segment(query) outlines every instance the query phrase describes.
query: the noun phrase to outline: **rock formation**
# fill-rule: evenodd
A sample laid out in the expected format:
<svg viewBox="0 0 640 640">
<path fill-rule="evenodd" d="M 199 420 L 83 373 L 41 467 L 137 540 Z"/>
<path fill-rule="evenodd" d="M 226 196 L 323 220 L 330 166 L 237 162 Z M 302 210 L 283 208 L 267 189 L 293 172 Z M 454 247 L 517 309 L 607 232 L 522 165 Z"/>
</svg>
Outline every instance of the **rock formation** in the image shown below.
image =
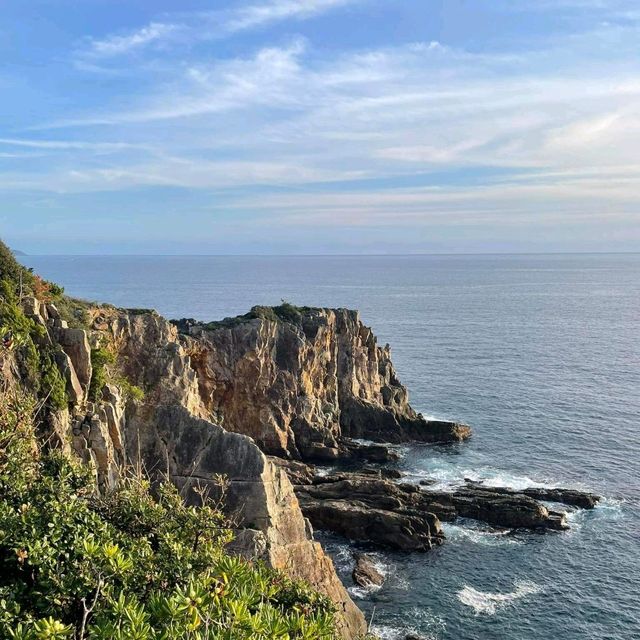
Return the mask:
<svg viewBox="0 0 640 640">
<path fill-rule="evenodd" d="M 341 635 L 352 640 L 366 633 L 365 620 L 336 575 L 333 564 L 313 537 L 312 527 L 327 529 L 356 540 L 408 550 L 425 551 L 445 541 L 441 523 L 460 517 L 475 518 L 497 526 L 564 529 L 564 516 L 538 502 L 552 500 L 587 508 L 594 505 L 597 497 L 561 489 L 518 492 L 472 484 L 450 493 L 404 484 L 397 470 L 377 467 L 398 457 L 390 445 L 405 442 L 457 442 L 470 436 L 470 428 L 459 423 L 427 420 L 410 407 L 406 390 L 398 381 L 387 346 L 379 347 L 371 330 L 362 324 L 356 311 L 297 308 L 285 304 L 275 308 L 255 308 L 245 316 L 207 325 L 186 320 L 170 323 L 153 312 L 100 306 L 88 309 L 89 327 L 69 328 L 54 306 L 25 298 L 24 311 L 39 325 L 66 383 L 69 406 L 49 413 L 47 425 L 58 444 L 70 448 L 95 469 L 97 487 L 108 492 L 129 469 L 144 469 L 153 479 L 170 478 L 190 501 L 221 497 L 238 533 L 230 549 L 249 558 L 259 558 L 297 578 L 304 579 L 337 603 Z M 96 389 L 97 365 L 92 365 L 93 350 L 106 350 L 113 355 L 109 382 Z M 316 474 L 309 462 L 325 462 L 359 468 L 326 476 Z M 131 394 L 136 388 L 144 390 L 144 399 Z"/>
<path fill-rule="evenodd" d="M 598 496 L 574 490 L 533 488 L 521 491 L 505 488 L 494 488 L 471 483 L 452 491 L 439 491 L 400 482 L 384 470 L 363 472 L 341 471 L 312 477 L 298 468 L 293 479 L 302 510 L 316 528 L 334 532 L 353 540 L 409 551 L 425 551 L 445 541 L 440 522 L 466 518 L 473 519 L 501 528 L 518 529 L 563 530 L 568 528 L 565 513 L 545 506 L 539 500 L 559 502 L 571 506 L 590 509 L 599 501 Z"/>
<path fill-rule="evenodd" d="M 356 554 L 355 558 L 356 563 L 352 573 L 353 580 L 357 585 L 365 588 L 380 587 L 384 582 L 384 576 L 376 567 L 372 559 L 367 554 Z"/>
<path fill-rule="evenodd" d="M 250 435 L 263 451 L 271 455 L 302 460 L 334 460 L 345 456 L 344 437 L 369 439 L 377 442 L 398 443 L 413 440 L 425 442 L 446 442 L 462 440 L 470 435 L 468 426 L 442 421 L 428 421 L 410 407 L 406 390 L 399 382 L 390 359 L 389 347 L 380 348 L 371 330 L 362 323 L 357 312 L 343 309 L 292 309 L 285 320 L 272 313 L 262 315 L 255 308 L 249 316 L 206 325 L 184 320 L 176 323 L 180 331 L 191 336 L 193 368 L 197 371 L 201 397 L 211 416 L 224 416 L 224 429 Z"/>
<path fill-rule="evenodd" d="M 66 378 L 70 408 L 51 413 L 47 423 L 60 444 L 69 447 L 95 469 L 97 485 L 103 491 L 110 490 L 128 468 L 143 469 L 153 478 L 170 478 L 182 491 L 187 500 L 196 501 L 207 495 L 215 499 L 224 493 L 225 510 L 238 531 L 231 549 L 250 558 L 263 560 L 294 578 L 303 579 L 337 603 L 339 630 L 346 639 L 361 637 L 366 630 L 365 620 L 337 576 L 331 560 L 313 538 L 310 524 L 303 516 L 286 473 L 271 462 L 248 436 L 227 431 L 216 423 L 224 417 L 212 412 L 201 396 L 202 386 L 198 372 L 192 365 L 192 356 L 198 352 L 197 343 L 178 334 L 175 327 L 153 312 L 128 312 L 107 307 L 93 308 L 90 329 L 69 329 L 43 305 L 25 304 L 25 310 L 36 323 L 47 328 L 48 338 L 61 347 L 58 358 L 59 366 Z M 108 349 L 115 357 L 114 368 L 128 385 L 106 384 L 95 400 L 87 397 L 92 375 L 91 356 L 93 346 Z M 124 388 L 134 383 L 145 390 L 144 400 L 125 399 Z"/>
</svg>

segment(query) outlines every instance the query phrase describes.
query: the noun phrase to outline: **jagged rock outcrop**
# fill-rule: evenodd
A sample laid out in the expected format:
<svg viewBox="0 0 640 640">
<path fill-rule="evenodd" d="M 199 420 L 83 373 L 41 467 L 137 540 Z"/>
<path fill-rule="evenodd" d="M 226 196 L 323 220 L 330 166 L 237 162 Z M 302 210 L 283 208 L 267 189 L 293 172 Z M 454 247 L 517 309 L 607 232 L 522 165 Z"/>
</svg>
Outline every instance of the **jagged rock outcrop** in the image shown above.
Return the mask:
<svg viewBox="0 0 640 640">
<path fill-rule="evenodd" d="M 337 576 L 331 560 L 313 538 L 311 526 L 302 513 L 286 473 L 271 462 L 248 436 L 227 431 L 213 422 L 215 417 L 203 400 L 197 371 L 192 365 L 191 355 L 198 348 L 194 341 L 180 336 L 174 326 L 153 312 L 128 312 L 107 307 L 93 309 L 90 329 L 68 329 L 46 306 L 34 303 L 27 308 L 34 321 L 46 328 L 47 339 L 60 346 L 59 367 L 66 379 L 70 407 L 49 413 L 48 426 L 60 445 L 71 449 L 95 469 L 97 485 L 102 492 L 114 487 L 127 468 L 142 469 L 153 478 L 170 478 L 190 501 L 201 499 L 203 491 L 214 498 L 224 489 L 224 506 L 239 532 L 234 550 L 252 558 L 259 558 L 295 578 L 303 579 L 335 602 L 338 609 L 338 625 L 342 636 L 348 640 L 360 637 L 366 632 L 365 620 Z M 106 347 L 116 358 L 114 366 L 129 385 L 136 383 L 145 390 L 144 401 L 126 399 L 117 384 L 107 384 L 100 392 L 97 400 L 88 400 L 88 390 L 92 380 L 91 347 Z"/>
<path fill-rule="evenodd" d="M 362 323 L 357 312 L 343 309 L 304 309 L 283 320 L 276 316 L 241 318 L 211 325 L 182 321 L 176 324 L 190 338 L 192 362 L 198 376 L 201 397 L 211 416 L 223 416 L 225 429 L 250 435 L 269 455 L 305 460 L 334 460 L 345 456 L 344 437 L 369 439 L 377 442 L 398 443 L 413 440 L 425 442 L 446 442 L 462 440 L 470 435 L 468 426 L 444 421 L 428 421 L 410 407 L 406 390 L 399 382 L 390 359 L 389 346 L 379 347 L 371 330 Z"/>
<path fill-rule="evenodd" d="M 584 509 L 593 509 L 601 499 L 599 495 L 574 489 L 559 488 L 532 487 L 516 490 L 510 488 L 498 487 L 488 487 L 480 482 L 467 481 L 467 487 L 482 491 L 509 495 L 520 494 L 542 501 L 559 503 Z"/>
<path fill-rule="evenodd" d="M 583 508 L 593 508 L 599 500 L 598 496 L 574 490 L 533 488 L 520 491 L 500 487 L 496 488 L 470 483 L 453 491 L 438 491 L 396 481 L 384 477 L 384 468 L 377 473 L 349 472 L 344 471 L 325 475 L 315 475 L 311 482 L 303 482 L 295 487 L 303 511 L 315 528 L 331 531 L 361 542 L 371 542 L 384 546 L 405 550 L 427 550 L 444 539 L 439 521 L 453 521 L 458 518 L 471 518 L 497 527 L 562 530 L 568 528 L 565 513 L 551 509 L 540 502 L 549 500 Z M 310 476 L 297 469 L 294 479 L 304 481 Z"/>
</svg>

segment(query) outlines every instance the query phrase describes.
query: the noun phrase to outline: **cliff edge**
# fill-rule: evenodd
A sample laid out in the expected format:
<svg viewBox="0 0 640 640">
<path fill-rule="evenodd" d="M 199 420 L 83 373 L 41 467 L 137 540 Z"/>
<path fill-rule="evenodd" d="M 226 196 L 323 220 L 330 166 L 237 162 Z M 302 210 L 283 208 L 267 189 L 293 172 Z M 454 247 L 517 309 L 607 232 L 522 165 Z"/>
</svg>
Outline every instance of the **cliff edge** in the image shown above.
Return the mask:
<svg viewBox="0 0 640 640">
<path fill-rule="evenodd" d="M 248 315 L 207 324 L 184 319 L 175 323 L 189 346 L 192 364 L 197 373 L 200 396 L 210 415 L 220 417 L 226 430 L 250 435 L 265 453 L 281 457 L 309 461 L 338 459 L 348 453 L 343 439 L 365 439 L 377 442 L 398 443 L 410 441 L 431 442 L 456 442 L 470 436 L 469 426 L 451 422 L 427 420 L 410 406 L 406 389 L 399 381 L 391 360 L 389 346 L 380 347 L 371 329 L 363 324 L 357 311 L 342 309 L 300 308 L 285 304 L 272 308 L 254 308 Z"/>
</svg>

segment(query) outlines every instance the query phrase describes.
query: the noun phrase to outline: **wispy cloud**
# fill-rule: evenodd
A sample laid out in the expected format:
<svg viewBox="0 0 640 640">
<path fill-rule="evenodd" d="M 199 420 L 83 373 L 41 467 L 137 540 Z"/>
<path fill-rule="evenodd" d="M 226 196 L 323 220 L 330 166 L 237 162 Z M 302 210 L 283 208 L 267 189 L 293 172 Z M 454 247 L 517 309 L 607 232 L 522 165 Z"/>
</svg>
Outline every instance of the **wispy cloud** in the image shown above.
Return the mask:
<svg viewBox="0 0 640 640">
<path fill-rule="evenodd" d="M 135 145 L 130 143 L 118 142 L 90 142 L 75 140 L 40 140 L 30 139 L 0 138 L 0 146 L 3 145 L 41 149 L 58 150 L 91 150 L 104 152 L 115 151 L 126 149 L 140 148 L 140 145 Z"/>
<path fill-rule="evenodd" d="M 173 21 L 154 21 L 135 30 L 115 33 L 100 39 L 90 38 L 87 46 L 83 46 L 76 52 L 77 56 L 76 66 L 82 70 L 104 72 L 105 68 L 87 61 L 93 59 L 106 59 L 121 56 L 147 48 L 165 46 L 172 43 L 181 44 L 220 39 L 242 31 L 255 29 L 286 20 L 303 20 L 312 18 L 339 8 L 363 2 L 365 0 L 271 0 L 263 3 L 240 6 L 233 10 L 201 12 L 175 15 Z"/>
<path fill-rule="evenodd" d="M 185 46 L 180 55 L 163 56 L 162 65 L 140 73 L 140 85 L 132 92 L 130 81 L 109 101 L 32 128 L 42 130 L 21 138 L 6 134 L 0 145 L 58 154 L 59 162 L 0 173 L 1 188 L 66 193 L 126 192 L 139 188 L 168 187 L 207 194 L 211 214 L 294 227 L 389 227 L 423 229 L 432 224 L 479 225 L 569 224 L 598 218 L 629 223 L 640 214 L 640 168 L 636 159 L 640 141 L 640 65 L 628 52 L 637 46 L 638 30 L 634 25 L 602 25 L 579 33 L 544 39 L 527 51 L 520 47 L 469 51 L 435 40 L 328 52 L 301 38 L 271 40 L 261 36 L 232 57 Z M 197 27 L 184 16 L 174 16 L 175 29 L 153 35 L 143 30 L 103 40 L 102 50 L 123 53 L 172 41 L 177 47 L 196 34 L 231 34 L 288 19 L 301 20 L 351 3 L 347 0 L 274 1 L 204 16 Z M 98 63 L 118 54 L 104 53 Z"/>
<path fill-rule="evenodd" d="M 226 21 L 222 25 L 223 30 L 233 32 L 261 27 L 279 21 L 291 19 L 305 19 L 319 15 L 340 7 L 354 4 L 361 0 L 273 0 L 238 8 L 235 12 L 231 13 Z"/>
<path fill-rule="evenodd" d="M 172 37 L 183 28 L 179 25 L 159 22 L 153 22 L 148 25 L 132 32 L 121 34 L 112 34 L 103 39 L 90 39 L 89 48 L 82 53 L 95 57 L 109 57 L 118 56 L 162 42 Z"/>
</svg>

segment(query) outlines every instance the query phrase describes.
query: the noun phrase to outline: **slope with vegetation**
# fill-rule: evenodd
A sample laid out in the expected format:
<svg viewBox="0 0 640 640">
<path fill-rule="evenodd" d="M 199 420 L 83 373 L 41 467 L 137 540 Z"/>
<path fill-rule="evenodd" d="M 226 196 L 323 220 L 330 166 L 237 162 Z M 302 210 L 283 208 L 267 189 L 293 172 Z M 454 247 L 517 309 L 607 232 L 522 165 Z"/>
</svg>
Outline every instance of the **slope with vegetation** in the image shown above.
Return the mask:
<svg viewBox="0 0 640 640">
<path fill-rule="evenodd" d="M 171 483 L 149 484 L 140 473 L 124 475 L 114 490 L 97 492 L 94 472 L 68 452 L 51 447 L 42 426 L 47 415 L 65 408 L 69 401 L 67 383 L 57 365 L 58 346 L 46 329 L 24 313 L 21 302 L 29 294 L 41 301 L 55 301 L 65 312 L 65 321 L 82 323 L 83 304 L 64 297 L 62 290 L 43 281 L 19 265 L 5 246 L 0 243 L 0 316 L 1 334 L 0 371 L 2 375 L 0 394 L 0 638 L 27 640 L 87 639 L 146 640 L 335 639 L 334 604 L 305 585 L 259 563 L 230 556 L 225 549 L 232 535 L 218 506 L 203 499 L 203 506 L 187 506 Z M 109 355 L 94 351 L 95 372 L 108 365 Z M 93 392 L 102 384 L 97 380 Z"/>
</svg>

